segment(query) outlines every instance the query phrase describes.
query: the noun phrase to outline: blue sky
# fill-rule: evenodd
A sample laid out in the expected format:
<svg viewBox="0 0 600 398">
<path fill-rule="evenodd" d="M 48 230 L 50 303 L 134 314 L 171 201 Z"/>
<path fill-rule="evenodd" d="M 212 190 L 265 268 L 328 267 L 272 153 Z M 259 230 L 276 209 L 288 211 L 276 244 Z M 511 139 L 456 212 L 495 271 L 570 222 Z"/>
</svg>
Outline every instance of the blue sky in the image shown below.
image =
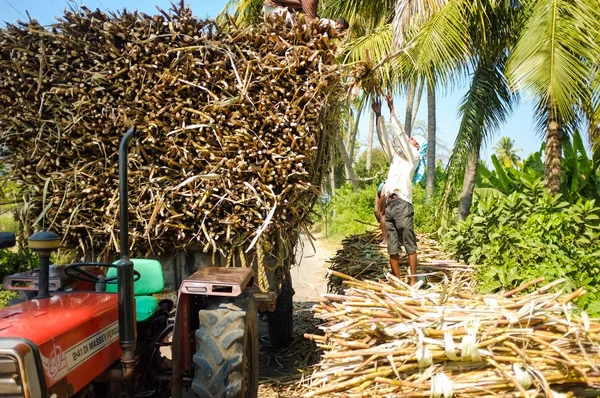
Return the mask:
<svg viewBox="0 0 600 398">
<path fill-rule="evenodd" d="M 84 5 L 92 9 L 99 8 L 103 10 L 119 10 L 125 7 L 131 10 L 135 9 L 150 14 L 156 13 L 156 5 L 166 10 L 170 8 L 171 0 L 78 0 L 74 1 L 60 0 L 0 0 L 0 21 L 13 22 L 18 19 L 26 20 L 26 11 L 42 24 L 51 24 L 69 4 Z M 539 150 L 541 142 L 540 136 L 536 130 L 533 118 L 533 111 L 530 103 L 522 100 L 520 106 L 515 109 L 513 114 L 493 139 L 488 143 L 482 154 L 482 159 L 489 160 L 489 156 L 493 153 L 492 146 L 501 136 L 507 136 L 515 140 L 516 147 L 523 150 L 518 154 L 523 157 L 532 152 Z M 439 91 L 437 101 L 437 134 L 442 143 L 450 149 L 453 145 L 459 126 L 458 106 L 467 89 L 467 85 L 462 85 L 449 92 Z M 196 15 L 200 17 L 212 17 L 218 14 L 225 6 L 228 0 L 186 0 Z M 360 141 L 364 148 L 368 126 L 369 116 L 365 113 L 362 117 L 359 125 L 361 133 Z M 417 121 L 427 122 L 427 112 L 426 93 L 424 92 L 417 116 Z M 405 101 L 400 97 L 396 101 L 396 107 L 403 121 Z"/>
</svg>

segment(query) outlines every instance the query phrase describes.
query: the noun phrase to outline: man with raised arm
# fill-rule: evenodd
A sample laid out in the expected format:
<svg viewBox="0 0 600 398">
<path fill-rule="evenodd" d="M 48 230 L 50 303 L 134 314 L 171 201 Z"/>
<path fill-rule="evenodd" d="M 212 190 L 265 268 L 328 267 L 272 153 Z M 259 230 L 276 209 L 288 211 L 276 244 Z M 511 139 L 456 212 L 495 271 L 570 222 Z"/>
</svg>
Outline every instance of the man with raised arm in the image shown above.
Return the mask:
<svg viewBox="0 0 600 398">
<path fill-rule="evenodd" d="M 317 12 L 319 0 L 264 0 L 263 11 L 264 15 L 282 15 L 288 24 L 293 24 L 295 19 L 293 15 L 289 12 L 302 12 L 305 16 L 306 22 L 307 24 L 318 18 Z M 321 19 L 320 22 L 325 25 L 333 26 L 337 34 L 341 34 L 349 28 L 347 20 L 343 18 L 336 19 L 338 20 L 325 19 Z"/>
<path fill-rule="evenodd" d="M 420 160 L 420 154 L 419 149 L 424 140 L 420 137 L 411 138 L 406 135 L 398 118 L 394 111 L 393 98 L 389 95 L 386 97 L 389 109 L 392 128 L 388 153 L 392 153 L 392 160 L 385 184 L 385 227 L 387 235 L 387 242 L 392 272 L 396 277 L 400 277 L 399 266 L 399 259 L 402 245 L 408 254 L 410 272 L 410 285 L 416 284 L 417 251 L 417 244 L 414 229 L 414 211 L 412 203 L 412 190 L 413 176 Z M 377 118 L 377 127 L 383 137 L 385 127 L 381 115 L 381 103 L 374 101 L 372 106 Z"/>
<path fill-rule="evenodd" d="M 319 0 L 265 0 L 263 8 L 264 15 L 277 14 L 281 14 L 282 11 L 295 11 L 304 13 L 306 18 L 306 22 L 309 23 L 318 17 L 317 12 Z"/>
</svg>

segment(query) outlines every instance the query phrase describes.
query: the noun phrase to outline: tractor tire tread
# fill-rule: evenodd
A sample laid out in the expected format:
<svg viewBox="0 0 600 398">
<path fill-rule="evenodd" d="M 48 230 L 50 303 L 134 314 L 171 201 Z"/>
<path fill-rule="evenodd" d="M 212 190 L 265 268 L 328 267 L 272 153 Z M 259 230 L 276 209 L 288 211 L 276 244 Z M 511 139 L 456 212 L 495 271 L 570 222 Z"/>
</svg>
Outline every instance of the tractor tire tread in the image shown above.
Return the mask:
<svg viewBox="0 0 600 398">
<path fill-rule="evenodd" d="M 234 298 L 215 298 L 203 309 L 199 311 L 199 328 L 196 332 L 196 341 L 197 351 L 193 357 L 194 367 L 194 378 L 192 384 L 192 390 L 196 396 L 203 398 L 225 397 L 230 398 L 241 398 L 246 396 L 244 389 L 244 366 L 245 344 L 255 340 L 254 345 L 255 356 L 258 355 L 256 320 L 256 307 L 252 295 L 248 292 L 244 292 L 241 296 Z M 253 386 L 258 384 L 256 380 L 247 385 Z M 258 364 L 255 360 L 250 357 L 251 364 Z M 254 372 L 257 377 L 256 370 L 251 369 L 250 373 Z"/>
</svg>

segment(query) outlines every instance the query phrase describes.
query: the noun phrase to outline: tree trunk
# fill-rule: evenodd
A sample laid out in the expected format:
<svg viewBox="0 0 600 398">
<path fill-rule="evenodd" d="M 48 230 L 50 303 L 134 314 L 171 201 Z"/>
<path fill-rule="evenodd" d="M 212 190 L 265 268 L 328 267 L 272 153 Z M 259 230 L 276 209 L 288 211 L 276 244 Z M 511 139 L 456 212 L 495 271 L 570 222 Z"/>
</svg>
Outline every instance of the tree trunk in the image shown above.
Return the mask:
<svg viewBox="0 0 600 398">
<path fill-rule="evenodd" d="M 560 192 L 561 184 L 561 165 L 562 143 L 562 134 L 560 124 L 554 118 L 550 117 L 547 125 L 546 140 L 545 163 L 545 186 L 547 190 L 551 195 L 555 195 Z"/>
<path fill-rule="evenodd" d="M 375 125 L 375 112 L 371 110 L 370 112 L 369 133 L 367 142 L 366 165 L 366 171 L 370 171 L 372 163 L 372 151 L 374 135 Z"/>
<path fill-rule="evenodd" d="M 460 198 L 458 210 L 458 220 L 463 221 L 469 215 L 473 199 L 473 194 L 475 186 L 478 165 L 479 161 L 480 143 L 475 146 L 469 155 L 467 161 L 463 182 L 463 186 Z"/>
<path fill-rule="evenodd" d="M 407 97 L 407 101 L 405 117 L 405 121 L 404 128 L 406 133 L 408 137 L 411 137 L 411 134 L 413 122 L 412 118 L 413 114 L 414 99 L 415 95 L 416 86 L 416 82 L 410 82 L 409 85 L 409 89 Z"/>
<path fill-rule="evenodd" d="M 338 135 L 338 140 L 340 152 L 345 167 L 346 173 L 346 179 L 350 181 L 353 189 L 355 192 L 358 188 L 358 180 L 355 173 L 353 169 L 352 163 L 345 148 L 343 140 L 341 136 L 342 135 Z"/>
<path fill-rule="evenodd" d="M 428 146 L 427 151 L 427 161 L 426 184 L 426 198 L 428 203 L 433 199 L 435 187 L 435 175 L 436 163 L 435 165 L 436 158 L 435 154 L 436 144 L 436 115 L 435 92 L 435 83 L 428 80 L 428 133 L 427 142 Z"/>
<path fill-rule="evenodd" d="M 424 81 L 422 78 L 420 82 L 419 81 L 419 86 L 416 92 L 416 97 L 414 102 L 411 121 L 411 127 L 410 125 L 411 132 L 416 120 L 417 113 L 420 105 L 422 94 L 424 90 Z"/>
<path fill-rule="evenodd" d="M 332 199 L 335 195 L 335 188 L 336 190 L 335 181 L 335 155 L 334 157 L 335 152 L 336 151 L 332 150 L 332 153 L 330 171 L 329 175 L 330 177 L 331 195 Z"/>
<path fill-rule="evenodd" d="M 358 129 L 359 123 L 362 113 L 363 107 L 363 103 L 361 103 L 357 109 L 357 115 L 351 133 L 349 143 L 349 148 L 348 153 L 349 157 L 353 162 L 354 158 L 354 154 L 357 134 L 358 134 Z"/>
</svg>

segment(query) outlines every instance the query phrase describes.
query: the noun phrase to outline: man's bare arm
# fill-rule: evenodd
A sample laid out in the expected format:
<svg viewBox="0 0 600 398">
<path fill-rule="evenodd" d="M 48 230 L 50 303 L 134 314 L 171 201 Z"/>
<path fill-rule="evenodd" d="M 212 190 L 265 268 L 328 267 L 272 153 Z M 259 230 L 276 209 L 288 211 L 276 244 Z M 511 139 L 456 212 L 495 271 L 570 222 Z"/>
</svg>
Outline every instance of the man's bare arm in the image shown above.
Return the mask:
<svg viewBox="0 0 600 398">
<path fill-rule="evenodd" d="M 306 17 L 307 22 L 310 22 L 318 17 L 317 13 L 318 5 L 319 0 L 301 0 L 302 8 L 304 13 Z"/>
<path fill-rule="evenodd" d="M 395 143 L 398 148 L 393 148 L 400 151 L 407 159 L 411 159 L 412 157 L 410 145 L 408 138 L 400 121 L 398 117 L 395 112 L 395 109 L 393 103 L 393 98 L 391 93 L 386 94 L 386 100 L 390 111 L 390 115 L 391 123 L 393 127 L 392 130 L 396 138 Z"/>
</svg>

